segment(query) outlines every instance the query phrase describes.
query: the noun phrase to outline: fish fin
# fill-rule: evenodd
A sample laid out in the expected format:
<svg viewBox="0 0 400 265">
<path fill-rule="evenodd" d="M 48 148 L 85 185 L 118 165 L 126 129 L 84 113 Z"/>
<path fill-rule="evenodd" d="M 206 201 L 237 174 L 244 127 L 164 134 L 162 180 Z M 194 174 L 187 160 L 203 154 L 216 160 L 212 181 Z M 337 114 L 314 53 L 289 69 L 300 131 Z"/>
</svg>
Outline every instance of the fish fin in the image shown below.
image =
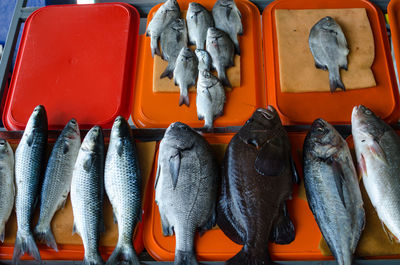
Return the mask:
<svg viewBox="0 0 400 265">
<path fill-rule="evenodd" d="M 341 66 L 341 69 L 343 69 L 347 71 L 348 71 L 348 65 L 346 62 L 346 64 Z"/>
<path fill-rule="evenodd" d="M 123 152 L 123 144 L 122 139 L 119 138 L 119 142 L 118 140 L 116 147 L 117 149 L 117 153 L 119 157 L 121 157 Z"/>
<path fill-rule="evenodd" d="M 163 235 L 166 236 L 171 236 L 175 233 L 174 232 L 172 225 L 171 227 L 166 217 L 160 212 L 161 222 Z"/>
<path fill-rule="evenodd" d="M 387 164 L 387 161 L 386 156 L 384 151 L 381 147 L 378 142 L 374 140 L 373 142 L 368 145 L 368 147 L 374 157 L 378 159 L 386 164 Z"/>
<path fill-rule="evenodd" d="M 290 156 L 290 162 L 291 166 L 292 174 L 293 183 L 298 184 L 300 183 L 300 179 L 297 169 L 296 165 L 292 156 L 291 154 Z"/>
<path fill-rule="evenodd" d="M 341 88 L 344 92 L 345 91 L 345 87 L 341 79 L 339 71 L 339 67 L 335 67 L 334 69 L 329 69 L 329 73 L 330 91 L 331 93 L 335 92 L 337 88 Z"/>
<path fill-rule="evenodd" d="M 34 231 L 34 235 L 36 239 L 37 240 L 42 244 L 46 244 L 47 246 L 53 248 L 57 253 L 58 251 L 58 249 L 57 244 L 51 229 L 50 227 L 47 227 L 44 229 L 43 230 L 36 226 Z"/>
<path fill-rule="evenodd" d="M 33 234 L 24 235 L 27 237 L 23 237 L 18 231 L 17 234 L 15 242 L 13 255 L 12 262 L 13 265 L 18 263 L 21 257 L 26 253 L 27 253 L 42 264 L 42 263 L 39 251 L 32 235 Z"/>
<path fill-rule="evenodd" d="M 69 144 L 67 141 L 64 141 L 63 148 L 63 154 L 64 154 L 68 153 L 69 149 L 70 149 Z"/>
<path fill-rule="evenodd" d="M 72 230 L 72 234 L 73 236 L 76 232 L 76 234 L 80 234 L 76 226 L 76 225 L 74 221 Z"/>
<path fill-rule="evenodd" d="M 205 93 L 208 100 L 211 101 L 212 101 L 212 97 L 210 92 L 209 89 L 205 89 Z"/>
<path fill-rule="evenodd" d="M 392 245 L 394 242 L 398 242 L 398 240 L 390 231 L 382 221 L 381 222 L 382 228 L 390 242 Z"/>
<path fill-rule="evenodd" d="M 234 222 L 232 219 L 232 215 L 229 208 L 227 206 L 229 198 L 228 200 L 226 197 L 227 196 L 223 194 L 220 199 L 218 203 L 217 210 L 217 224 L 224 234 L 234 242 L 237 244 L 242 245 L 245 243 L 243 233 L 241 232 L 239 227 Z"/>
<path fill-rule="evenodd" d="M 154 189 L 156 189 L 157 185 L 161 170 L 161 165 L 158 161 L 156 176 L 154 185 Z"/>
<path fill-rule="evenodd" d="M 274 242 L 278 244 L 288 244 L 292 242 L 295 238 L 295 228 L 289 216 L 287 211 L 286 202 L 284 202 L 282 212 L 278 217 L 271 232 L 270 237 L 270 241 Z"/>
<path fill-rule="evenodd" d="M 204 235 L 205 232 L 211 229 L 215 226 L 216 222 L 216 212 L 215 209 L 212 215 L 208 221 L 201 227 L 199 227 L 199 232 L 200 236 Z"/>
<path fill-rule="evenodd" d="M 95 257 L 91 257 L 90 261 L 86 256 L 85 256 L 82 262 L 82 265 L 104 265 L 104 262 L 100 255 L 96 255 Z"/>
<path fill-rule="evenodd" d="M 229 21 L 230 12 L 231 14 L 232 8 L 230 7 L 226 7 L 226 16 Z"/>
<path fill-rule="evenodd" d="M 235 43 L 234 48 L 235 46 L 235 53 L 240 56 L 240 47 L 238 43 Z M 234 64 L 234 62 L 232 59 L 232 63 L 231 61 L 230 66 L 232 66 L 233 68 Z"/>
<path fill-rule="evenodd" d="M 175 153 L 175 154 L 171 156 L 169 160 L 169 164 L 170 174 L 172 179 L 173 187 L 175 190 L 177 183 L 179 174 L 181 158 L 181 154 L 179 150 Z"/>
<path fill-rule="evenodd" d="M 232 88 L 232 86 L 227 76 L 226 75 L 225 69 L 220 70 L 222 71 L 218 71 L 218 77 L 220 80 L 223 86 Z"/>
<path fill-rule="evenodd" d="M 33 144 L 34 138 L 34 133 L 30 133 L 27 139 L 27 143 L 29 147 L 30 146 Z"/>
<path fill-rule="evenodd" d="M 176 250 L 175 252 L 175 256 L 174 265 L 198 265 L 194 251 L 184 251 Z"/>
<path fill-rule="evenodd" d="M 181 106 L 183 104 L 187 105 L 189 108 L 189 96 L 187 95 L 182 95 L 181 93 L 179 100 L 179 106 Z"/>
<path fill-rule="evenodd" d="M 169 77 L 167 78 L 172 79 L 173 75 L 173 71 L 174 69 L 172 68 L 170 64 L 168 64 L 168 65 L 164 71 L 160 76 L 160 78 L 162 78 Z"/>
<path fill-rule="evenodd" d="M 202 115 L 198 115 L 198 120 L 204 120 L 204 116 Z"/>
<path fill-rule="evenodd" d="M 360 179 L 364 176 L 367 176 L 367 169 L 365 159 L 363 155 L 361 153 L 361 157 L 359 162 L 358 163 L 359 172 L 360 176 L 359 175 Z"/>
<path fill-rule="evenodd" d="M 85 162 L 84 160 L 83 167 L 83 169 L 87 172 L 89 172 L 92 166 L 95 162 L 95 157 L 91 155 L 90 155 L 88 159 L 87 158 Z"/>
<path fill-rule="evenodd" d="M 257 172 L 262 175 L 267 176 L 276 176 L 280 175 L 286 164 L 281 161 L 287 161 L 287 156 L 286 152 L 284 148 L 279 148 L 279 146 L 283 146 L 279 143 L 274 143 L 274 140 L 269 142 L 264 143 L 258 152 L 255 162 L 254 166 Z M 275 141 L 283 141 L 277 137 Z"/>
<path fill-rule="evenodd" d="M 324 65 L 320 64 L 316 62 L 315 61 L 315 66 L 317 69 L 328 70 L 328 68 Z"/>
<path fill-rule="evenodd" d="M 151 42 L 150 44 L 151 48 L 151 52 L 153 59 L 155 54 L 156 55 L 162 56 L 161 55 L 161 54 L 158 44 L 158 36 L 153 36 L 152 34 L 151 38 Z"/>
<path fill-rule="evenodd" d="M 276 265 L 270 259 L 270 258 L 267 252 L 266 254 L 261 257 L 257 256 L 250 252 L 249 247 L 245 244 L 239 253 L 238 253 L 233 257 L 225 262 L 225 265 L 267 265 L 265 264 L 272 265 Z"/>
<path fill-rule="evenodd" d="M 106 265 L 111 265 L 120 264 L 121 261 L 126 261 L 122 264 L 128 263 L 126 264 L 133 265 L 140 265 L 140 263 L 136 253 L 132 245 L 133 244 L 122 244 L 118 242 L 117 245 L 109 258 L 106 263 Z"/>
<path fill-rule="evenodd" d="M 338 174 L 338 176 L 334 178 L 337 190 L 343 205 L 346 209 L 346 204 L 343 191 L 343 186 L 345 186 L 344 181 L 345 183 L 344 172 L 341 163 L 337 162 L 333 156 L 330 156 L 326 161 L 328 165 L 332 167 L 335 174 Z"/>
<path fill-rule="evenodd" d="M 115 211 L 113 211 L 113 220 L 114 224 L 117 224 L 118 223 L 118 219 L 117 219 Z"/>
</svg>

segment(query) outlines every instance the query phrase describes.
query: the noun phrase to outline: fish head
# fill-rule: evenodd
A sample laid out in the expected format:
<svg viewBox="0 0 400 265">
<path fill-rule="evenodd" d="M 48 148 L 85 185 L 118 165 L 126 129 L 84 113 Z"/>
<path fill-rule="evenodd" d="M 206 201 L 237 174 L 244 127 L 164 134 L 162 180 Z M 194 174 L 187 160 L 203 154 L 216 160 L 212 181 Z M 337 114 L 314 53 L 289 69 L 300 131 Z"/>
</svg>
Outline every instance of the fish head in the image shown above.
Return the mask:
<svg viewBox="0 0 400 265">
<path fill-rule="evenodd" d="M 192 3 L 189 3 L 188 11 L 187 12 L 191 14 L 192 13 L 196 13 L 201 11 L 205 8 L 200 4 L 195 2 L 190 2 Z"/>
<path fill-rule="evenodd" d="M 163 7 L 167 10 L 180 10 L 179 4 L 178 4 L 177 0 L 167 0 L 163 5 Z"/>
<path fill-rule="evenodd" d="M 102 152 L 104 149 L 104 142 L 103 133 L 101 127 L 96 125 L 97 126 L 92 127 L 86 135 L 82 143 L 81 148 L 82 150 L 90 152 Z"/>
<path fill-rule="evenodd" d="M 196 56 L 194 54 L 190 48 L 186 47 L 182 47 L 182 49 L 181 49 L 177 60 L 185 61 L 189 61 L 195 59 L 197 60 Z"/>
<path fill-rule="evenodd" d="M 334 127 L 323 119 L 319 118 L 314 121 L 307 136 L 308 138 L 307 142 L 311 143 L 315 146 L 313 148 L 309 148 L 315 152 L 317 157 L 328 157 L 334 153 L 342 145 L 344 140 Z"/>
<path fill-rule="evenodd" d="M 352 123 L 352 133 L 354 137 L 358 139 L 361 143 L 370 142 L 367 140 L 372 140 L 377 139 L 381 137 L 385 131 L 387 126 L 373 111 L 362 105 L 353 107 L 351 123 Z"/>
<path fill-rule="evenodd" d="M 207 31 L 207 40 L 210 39 L 216 39 L 222 37 L 224 34 L 225 33 L 220 30 L 214 27 L 209 27 Z"/>
<path fill-rule="evenodd" d="M 117 137 L 118 138 L 126 137 L 130 137 L 131 133 L 131 129 L 128 123 L 124 117 L 120 116 L 119 116 L 115 119 L 111 132 L 111 138 Z"/>
<path fill-rule="evenodd" d="M 196 139 L 195 139 L 194 135 L 198 134 L 189 126 L 183 123 L 179 122 L 175 122 L 170 125 L 167 129 L 165 133 L 162 141 L 169 146 L 180 149 L 185 149 L 193 145 Z"/>
<path fill-rule="evenodd" d="M 195 52 L 196 55 L 198 60 L 199 64 L 201 64 L 205 66 L 205 69 L 209 69 L 211 65 L 211 57 L 207 51 L 202 49 L 196 49 Z"/>
<path fill-rule="evenodd" d="M 63 132 L 65 137 L 72 140 L 76 139 L 80 139 L 80 133 L 79 126 L 76 120 L 75 119 L 71 119 L 66 125 L 64 128 Z"/>
<path fill-rule="evenodd" d="M 176 31 L 177 31 L 181 32 L 186 30 L 186 25 L 185 20 L 181 18 L 179 18 L 175 19 L 171 24 L 171 27 Z"/>
<path fill-rule="evenodd" d="M 325 30 L 329 30 L 336 31 L 336 32 L 341 31 L 340 27 L 332 17 L 328 16 L 322 18 L 318 23 L 321 28 Z"/>
<path fill-rule="evenodd" d="M 225 7 L 230 7 L 230 8 L 235 4 L 233 0 L 219 0 L 219 4 Z"/>
<path fill-rule="evenodd" d="M 7 140 L 0 138 L 0 160 L 4 160 L 5 157 L 8 157 L 13 156 L 13 151 L 10 145 Z"/>
<path fill-rule="evenodd" d="M 26 126 L 25 131 L 30 132 L 36 129 L 37 130 L 47 130 L 47 114 L 44 106 L 43 105 L 40 105 L 36 106 L 31 115 Z"/>
<path fill-rule="evenodd" d="M 205 87 L 211 87 L 215 85 L 219 82 L 220 82 L 218 78 L 211 73 L 211 72 L 207 70 L 203 70 L 199 72 L 198 85 L 198 86 Z"/>
</svg>

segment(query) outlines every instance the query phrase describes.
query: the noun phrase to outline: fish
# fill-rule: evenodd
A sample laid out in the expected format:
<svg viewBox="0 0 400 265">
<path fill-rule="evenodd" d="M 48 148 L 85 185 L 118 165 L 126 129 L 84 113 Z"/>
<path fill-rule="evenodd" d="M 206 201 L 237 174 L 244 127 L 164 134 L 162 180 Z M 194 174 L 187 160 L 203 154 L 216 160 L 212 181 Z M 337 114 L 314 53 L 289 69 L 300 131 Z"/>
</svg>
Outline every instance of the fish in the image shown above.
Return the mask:
<svg viewBox="0 0 400 265">
<path fill-rule="evenodd" d="M 197 115 L 199 120 L 204 120 L 205 122 L 204 128 L 210 129 L 213 127 L 213 123 L 216 118 L 222 116 L 223 114 L 224 105 L 226 100 L 225 91 L 220 81 L 211 73 L 207 71 L 199 72 L 199 76 L 197 84 L 197 95 L 196 99 Z"/>
<path fill-rule="evenodd" d="M 106 263 L 112 265 L 117 264 L 121 259 L 132 265 L 138 265 L 140 264 L 132 242 L 135 226 L 141 220 L 142 194 L 141 190 L 142 180 L 135 143 L 131 133 L 131 129 L 127 121 L 121 115 L 115 119 L 112 129 L 105 164 L 105 172 L 104 176 L 106 193 L 112 205 L 115 219 L 118 224 L 118 231 L 119 233 L 117 245 Z"/>
<path fill-rule="evenodd" d="M 168 61 L 168 65 L 164 71 L 159 78 L 169 77 L 167 78 L 172 79 L 176 61 L 180 51 L 183 47 L 187 47 L 187 41 L 188 43 L 187 35 L 187 31 L 186 24 L 184 19 L 178 18 L 171 23 L 161 34 L 160 41 L 162 52 L 162 59 Z"/>
<path fill-rule="evenodd" d="M 207 32 L 206 49 L 209 53 L 212 59 L 212 66 L 216 69 L 218 73 L 218 77 L 221 81 L 223 85 L 228 87 L 232 87 L 231 83 L 226 75 L 226 69 L 234 65 L 234 46 L 228 35 L 226 33 L 215 28 L 209 28 Z"/>
<path fill-rule="evenodd" d="M 75 164 L 81 143 L 80 133 L 78 124 L 75 119 L 71 119 L 63 129 L 54 146 L 49 159 L 45 173 L 44 179 L 41 190 L 40 214 L 38 222 L 34 230 L 34 235 L 37 240 L 58 251 L 57 244 L 51 229 L 51 222 L 54 215 L 57 210 L 64 207 L 66 201 L 70 190 L 73 169 Z"/>
<path fill-rule="evenodd" d="M 35 206 L 38 200 L 42 175 L 44 170 L 47 142 L 48 130 L 47 115 L 44 106 L 38 104 L 33 111 L 28 121 L 21 139 L 15 152 L 15 176 L 16 188 L 15 205 L 18 228 L 14 247 L 14 251 L 12 260 L 12 264 L 16 265 L 24 254 L 27 253 L 33 257 L 41 263 L 41 258 L 31 230 L 31 225 Z"/>
<path fill-rule="evenodd" d="M 78 233 L 82 239 L 84 250 L 84 256 L 83 265 L 103 265 L 104 263 L 99 251 L 99 245 L 100 233 L 104 231 L 103 210 L 104 182 L 104 142 L 102 129 L 98 126 L 94 126 L 89 131 L 82 142 L 73 171 L 71 186 L 71 191 L 70 195 L 74 219 L 73 234 Z"/>
<path fill-rule="evenodd" d="M 384 225 L 383 227 L 389 238 L 398 242 L 400 238 L 400 143 L 400 139 L 396 132 L 370 109 L 362 105 L 353 107 L 352 116 L 352 132 L 356 156 L 359 172 L 362 178 L 364 186 L 380 220 Z"/>
<path fill-rule="evenodd" d="M 150 36 L 150 44 L 152 56 L 153 58 L 155 54 L 161 56 L 161 53 L 158 44 L 159 39 L 161 34 L 169 24 L 180 17 L 180 8 L 178 2 L 175 0 L 167 0 L 156 12 L 149 23 L 146 30 L 146 36 Z"/>
<path fill-rule="evenodd" d="M 309 46 L 314 59 L 316 68 L 329 71 L 330 91 L 333 93 L 338 87 L 345 91 L 345 87 L 341 79 L 340 73 L 340 69 L 348 70 L 347 54 L 348 56 L 349 51 L 346 38 L 339 24 L 331 17 L 327 16 L 318 21 L 310 30 L 309 39 Z"/>
<path fill-rule="evenodd" d="M 235 0 L 218 0 L 214 5 L 212 10 L 212 14 L 214 19 L 216 28 L 227 33 L 235 46 L 235 53 L 240 55 L 240 48 L 238 39 L 237 35 L 243 35 L 243 26 L 241 20 L 242 16 L 234 1 Z"/>
<path fill-rule="evenodd" d="M 5 232 L 5 226 L 9 218 L 11 213 L 14 206 L 15 189 L 14 178 L 14 153 L 8 141 L 4 139 L 0 139 L 0 201 L 2 202 L 0 205 L 0 238 L 1 242 L 4 242 Z"/>
<path fill-rule="evenodd" d="M 304 182 L 306 194 L 309 206 L 324 237 L 330 249 L 339 265 L 351 265 L 354 253 L 365 225 L 365 212 L 357 175 L 349 148 L 346 142 L 336 130 L 334 127 L 322 119 L 318 119 L 313 122 L 310 130 L 305 138 L 303 150 L 304 176 Z"/>
<path fill-rule="evenodd" d="M 214 22 L 213 18 L 211 14 L 205 7 L 200 4 L 195 2 L 191 2 L 187 11 L 186 18 L 188 30 L 188 37 L 190 43 L 196 45 L 196 49 L 205 49 L 205 44 L 207 33 L 208 27 L 214 27 Z"/>
<path fill-rule="evenodd" d="M 218 202 L 217 213 L 217 224 L 227 237 L 236 243 L 243 246 L 240 252 L 226 262 L 227 265 L 269 265 L 276 264 L 271 261 L 267 245 L 269 240 L 279 244 L 288 244 L 295 239 L 295 228 L 290 218 L 285 202 L 292 197 L 293 184 L 298 182 L 298 175 L 291 154 L 290 142 L 287 134 L 281 123 L 278 113 L 271 105 L 267 109 L 258 108 L 247 121 L 229 143 L 224 157 L 221 190 Z"/>
<path fill-rule="evenodd" d="M 195 52 L 196 55 L 198 60 L 198 68 L 199 72 L 201 72 L 205 70 L 207 71 L 211 71 L 211 67 L 212 61 L 210 54 L 205 50 L 200 49 L 196 49 Z"/>
<path fill-rule="evenodd" d="M 189 48 L 183 47 L 180 52 L 178 56 L 176 61 L 176 65 L 173 73 L 175 85 L 179 85 L 180 89 L 179 107 L 183 104 L 189 106 L 189 100 L 188 91 L 189 87 L 194 86 L 196 83 L 198 72 L 198 64 L 197 57 L 193 51 Z"/>
<path fill-rule="evenodd" d="M 174 265 L 198 265 L 195 255 L 194 250 L 194 239 L 195 231 L 198 230 L 201 234 L 210 229 L 215 225 L 216 217 L 216 213 L 215 209 L 219 179 L 218 166 L 210 146 L 204 138 L 187 125 L 179 122 L 174 122 L 168 127 L 160 144 L 155 185 L 155 200 L 158 205 L 162 224 L 162 229 L 164 236 L 169 236 L 175 234 L 176 241 Z"/>
</svg>

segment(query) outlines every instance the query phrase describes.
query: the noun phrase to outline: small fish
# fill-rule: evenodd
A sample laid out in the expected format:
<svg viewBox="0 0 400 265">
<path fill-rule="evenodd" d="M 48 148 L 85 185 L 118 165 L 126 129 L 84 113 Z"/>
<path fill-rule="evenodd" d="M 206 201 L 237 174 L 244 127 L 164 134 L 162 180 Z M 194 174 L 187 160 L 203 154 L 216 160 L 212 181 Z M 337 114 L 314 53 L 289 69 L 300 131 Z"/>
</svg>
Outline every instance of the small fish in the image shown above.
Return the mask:
<svg viewBox="0 0 400 265">
<path fill-rule="evenodd" d="M 9 143 L 4 139 L 0 139 L 0 201 L 2 202 L 0 205 L 0 240 L 4 243 L 5 231 L 5 226 L 14 206 L 15 189 L 14 180 L 14 153 Z"/>
<path fill-rule="evenodd" d="M 223 31 L 227 33 L 233 42 L 235 46 L 235 50 L 236 54 L 240 54 L 240 50 L 239 43 L 237 35 L 243 35 L 243 26 L 241 20 L 241 14 L 234 1 L 232 0 L 218 0 L 215 4 L 212 10 L 212 14 L 214 19 L 216 28 Z"/>
<path fill-rule="evenodd" d="M 179 85 L 180 89 L 179 107 L 183 104 L 189 106 L 189 101 L 188 90 L 191 86 L 195 85 L 198 73 L 198 63 L 197 58 L 193 51 L 189 48 L 181 48 L 181 50 L 176 61 L 176 65 L 173 73 L 175 85 Z"/>
<path fill-rule="evenodd" d="M 122 260 L 127 262 L 131 265 L 138 265 L 140 264 L 132 242 L 135 226 L 141 219 L 141 208 L 142 204 L 141 195 L 141 176 L 136 149 L 135 143 L 132 137 L 130 127 L 128 123 L 123 117 L 120 116 L 115 119 L 112 129 L 105 164 L 105 190 L 113 208 L 114 216 L 115 220 L 118 224 L 118 243 L 106 264 L 113 265 L 117 264 Z"/>
<path fill-rule="evenodd" d="M 353 256 L 365 224 L 365 215 L 362 198 L 357 175 L 353 162 L 350 151 L 346 142 L 334 128 L 332 125 L 321 119 L 317 119 L 313 123 L 304 143 L 303 153 L 304 169 L 304 183 L 309 206 L 328 245 L 339 265 L 351 265 Z"/>
<path fill-rule="evenodd" d="M 213 18 L 209 11 L 205 7 L 200 4 L 195 2 L 190 2 L 188 10 L 186 16 L 188 31 L 189 41 L 191 44 L 195 44 L 197 49 L 204 49 L 207 33 L 208 27 L 214 27 L 214 23 Z"/>
<path fill-rule="evenodd" d="M 57 244 L 51 229 L 51 221 L 56 211 L 64 206 L 70 190 L 72 175 L 72 173 L 81 143 L 79 127 L 75 119 L 71 119 L 64 128 L 57 140 L 54 146 L 48 162 L 42 187 L 41 192 L 40 215 L 38 223 L 35 228 L 34 235 L 36 239 L 58 251 Z"/>
<path fill-rule="evenodd" d="M 84 248 L 84 256 L 83 265 L 103 265 L 104 263 L 100 255 L 99 246 L 100 233 L 104 231 L 103 210 L 104 182 L 104 142 L 102 130 L 99 126 L 94 126 L 87 134 L 84 139 L 80 148 L 73 172 L 70 195 L 74 219 L 73 234 L 76 232 L 81 236 Z"/>
<path fill-rule="evenodd" d="M 216 69 L 218 73 L 218 77 L 221 81 L 223 85 L 228 87 L 232 87 L 231 83 L 226 75 L 226 69 L 234 65 L 234 46 L 228 35 L 224 32 L 215 28 L 209 28 L 207 32 L 206 49 L 209 53 L 212 59 L 212 66 Z"/>
<path fill-rule="evenodd" d="M 160 41 L 162 52 L 162 59 L 168 61 L 168 65 L 165 70 L 161 75 L 160 78 L 164 78 L 164 77 L 168 76 L 168 78 L 172 79 L 176 61 L 180 51 L 183 47 L 187 47 L 187 41 L 188 43 L 187 35 L 187 31 L 186 24 L 184 19 L 178 18 L 171 23 L 161 34 Z"/>
<path fill-rule="evenodd" d="M 199 72 L 199 76 L 197 84 L 197 94 L 196 101 L 198 120 L 205 120 L 204 128 L 210 129 L 213 127 L 213 123 L 214 119 L 223 115 L 223 110 L 226 98 L 224 89 L 220 81 L 211 73 L 207 71 L 202 71 L 204 72 Z"/>
<path fill-rule="evenodd" d="M 211 67 L 212 61 L 211 57 L 207 51 L 206 50 L 196 49 L 195 52 L 196 55 L 198 60 L 198 68 L 199 72 L 206 71 L 211 71 Z"/>
<path fill-rule="evenodd" d="M 309 36 L 309 46 L 315 61 L 316 68 L 329 71 L 330 91 L 334 92 L 338 87 L 345 91 L 345 87 L 341 79 L 340 72 L 339 73 L 340 68 L 347 70 L 348 66 L 347 60 L 347 56 L 349 52 L 346 39 L 340 25 L 331 17 L 327 16 L 318 21 L 311 29 Z"/>
<path fill-rule="evenodd" d="M 400 139 L 396 132 L 387 124 L 373 113 L 371 110 L 362 105 L 354 107 L 352 114 L 352 132 L 359 171 L 364 185 L 372 204 L 377 212 L 379 218 L 384 225 L 383 227 L 390 239 L 394 236 L 397 243 L 400 239 Z"/>
<path fill-rule="evenodd" d="M 215 225 L 216 215 L 215 207 L 219 180 L 217 163 L 210 146 L 204 138 L 187 125 L 179 122 L 175 122 L 169 126 L 160 144 L 158 160 L 158 165 L 155 183 L 155 199 L 159 209 L 161 218 L 163 235 L 167 236 L 175 234 L 176 242 L 174 265 L 198 265 L 195 255 L 194 250 L 194 241 L 195 231 L 199 230 L 201 234 L 210 229 Z"/>
<path fill-rule="evenodd" d="M 34 110 L 29 119 L 22 137 L 15 153 L 15 169 L 16 191 L 15 204 L 18 229 L 14 249 L 12 264 L 17 265 L 23 253 L 28 253 L 41 263 L 41 259 L 40 254 L 33 237 L 31 229 L 31 224 L 36 203 L 39 197 L 41 177 L 42 176 L 45 162 L 45 154 L 47 143 L 47 115 L 45 109 L 42 105 L 38 105 Z"/>
<path fill-rule="evenodd" d="M 159 49 L 158 42 L 161 34 L 170 23 L 176 19 L 180 17 L 180 8 L 178 2 L 175 0 L 167 0 L 157 11 L 154 15 L 152 19 L 149 23 L 146 32 L 146 36 L 151 36 L 151 42 L 150 44 L 152 56 L 153 58 L 155 53 L 161 57 L 161 53 Z"/>
</svg>

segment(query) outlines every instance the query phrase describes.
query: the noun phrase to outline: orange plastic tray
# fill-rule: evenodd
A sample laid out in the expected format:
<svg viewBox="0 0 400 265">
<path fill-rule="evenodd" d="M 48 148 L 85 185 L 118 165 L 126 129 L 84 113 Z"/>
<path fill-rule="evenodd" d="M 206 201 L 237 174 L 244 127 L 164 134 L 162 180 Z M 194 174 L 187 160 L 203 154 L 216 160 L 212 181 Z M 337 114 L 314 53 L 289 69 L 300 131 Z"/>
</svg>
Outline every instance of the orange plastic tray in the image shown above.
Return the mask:
<svg viewBox="0 0 400 265">
<path fill-rule="evenodd" d="M 298 197 L 298 187 L 294 186 L 293 200 L 288 202 L 288 209 L 296 229 L 296 238 L 290 245 L 284 245 L 270 244 L 269 249 L 273 260 L 320 260 L 333 259 L 333 256 L 323 256 L 318 248 L 321 237 L 321 234 L 312 214 L 306 201 Z M 153 173 L 148 186 L 146 202 L 147 202 L 146 222 L 144 225 L 144 244 L 146 249 L 155 260 L 170 261 L 174 260 L 175 240 L 175 236 L 164 237 L 162 233 L 160 217 L 158 207 L 154 201 L 154 180 L 157 163 L 154 163 Z M 234 243 L 218 229 L 214 229 L 206 232 L 202 237 L 197 236 L 195 240 L 195 247 L 199 260 L 207 261 L 216 260 L 227 260 L 240 251 L 241 246 Z M 303 144 L 306 133 L 289 133 L 292 147 L 292 152 L 298 171 L 302 179 L 302 152 Z M 218 135 L 205 135 L 205 137 L 210 144 L 228 144 L 234 134 L 222 134 Z"/>
<path fill-rule="evenodd" d="M 284 124 L 310 124 L 317 118 L 321 117 L 333 124 L 350 124 L 351 114 L 353 106 L 361 104 L 366 105 L 387 122 L 397 122 L 399 115 L 399 93 L 397 87 L 385 24 L 384 15 L 372 3 L 366 0 L 277 0 L 268 5 L 262 14 L 264 54 L 267 95 L 267 102 L 278 110 Z M 357 89 L 345 92 L 285 93 L 281 93 L 278 52 L 275 22 L 275 9 L 328 9 L 330 8 L 365 8 L 371 25 L 375 42 L 375 58 L 372 68 L 378 86 L 364 89 Z"/>
<path fill-rule="evenodd" d="M 242 21 L 245 34 L 239 37 L 241 52 L 241 87 L 234 87 L 232 92 L 226 92 L 226 103 L 224 109 L 224 115 L 216 119 L 214 123 L 214 127 L 238 126 L 243 124 L 254 111 L 258 107 L 265 106 L 265 99 L 263 85 L 261 39 L 261 28 L 259 11 L 256 6 L 249 1 L 243 0 L 235 0 L 236 3 L 242 15 Z M 179 93 L 153 93 L 153 60 L 150 49 L 150 37 L 140 36 L 139 59 L 134 101 L 132 111 L 133 121 L 137 127 L 146 128 L 155 128 L 168 127 L 170 123 L 177 121 L 183 122 L 192 127 L 204 127 L 204 121 L 198 121 L 195 101 L 196 97 L 196 93 L 190 91 L 189 98 L 191 103 L 189 108 L 185 106 L 178 107 Z M 198 2 L 205 6 L 209 10 L 211 10 L 216 0 L 203 0 Z M 190 0 L 178 0 L 181 10 L 187 10 Z M 148 16 L 148 23 L 161 4 L 152 8 Z"/>
</svg>

